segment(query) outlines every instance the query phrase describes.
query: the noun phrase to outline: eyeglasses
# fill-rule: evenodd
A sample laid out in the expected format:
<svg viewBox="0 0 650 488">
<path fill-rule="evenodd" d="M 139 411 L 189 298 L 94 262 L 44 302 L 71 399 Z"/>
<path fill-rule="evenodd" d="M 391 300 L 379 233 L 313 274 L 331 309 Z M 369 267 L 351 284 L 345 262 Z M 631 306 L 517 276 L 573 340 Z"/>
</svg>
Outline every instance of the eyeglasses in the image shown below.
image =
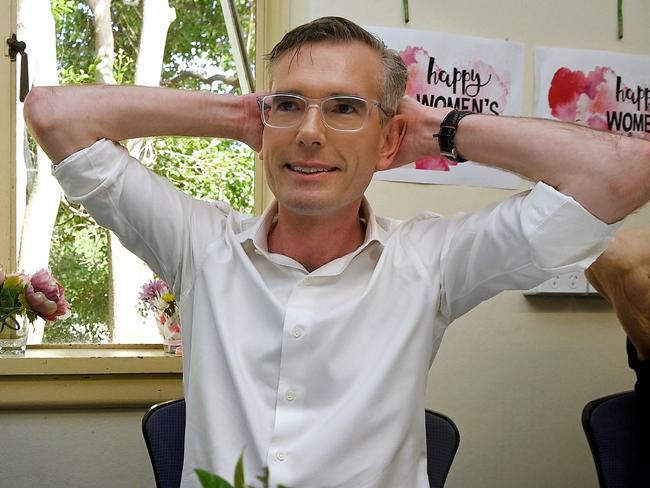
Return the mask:
<svg viewBox="0 0 650 488">
<path fill-rule="evenodd" d="M 318 107 L 324 124 L 329 128 L 340 131 L 356 131 L 363 128 L 374 106 L 380 109 L 385 116 L 389 118 L 394 115 L 383 108 L 378 101 L 355 96 L 331 96 L 318 99 L 312 99 L 299 95 L 278 93 L 257 98 L 263 121 L 266 126 L 274 128 L 291 128 L 299 125 L 303 120 L 309 108 L 313 106 Z"/>
</svg>

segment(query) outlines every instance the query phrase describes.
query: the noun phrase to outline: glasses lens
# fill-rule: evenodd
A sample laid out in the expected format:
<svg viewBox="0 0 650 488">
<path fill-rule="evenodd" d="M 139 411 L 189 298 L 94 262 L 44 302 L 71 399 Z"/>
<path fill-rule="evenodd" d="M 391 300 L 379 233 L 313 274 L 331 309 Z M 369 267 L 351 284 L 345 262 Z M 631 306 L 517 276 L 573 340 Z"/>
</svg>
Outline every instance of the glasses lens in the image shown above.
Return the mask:
<svg viewBox="0 0 650 488">
<path fill-rule="evenodd" d="M 324 122 L 328 127 L 338 130 L 357 130 L 363 127 L 371 108 L 366 100 L 358 97 L 344 96 L 335 96 L 324 99 L 320 105 L 321 114 Z M 266 95 L 262 100 L 262 112 L 266 125 L 277 128 L 289 128 L 300 124 L 307 109 L 307 100 L 295 95 L 285 94 Z"/>
<path fill-rule="evenodd" d="M 270 95 L 263 98 L 263 113 L 265 122 L 270 126 L 281 128 L 294 126 L 300 122 L 303 116 L 305 109 L 305 101 L 299 97 L 291 95 Z"/>
<path fill-rule="evenodd" d="M 356 130 L 361 128 L 364 124 L 367 118 L 369 110 L 368 104 L 364 99 L 353 97 L 332 97 L 325 100 L 322 104 L 321 108 L 323 117 L 326 124 L 335 129 L 344 130 Z"/>
</svg>

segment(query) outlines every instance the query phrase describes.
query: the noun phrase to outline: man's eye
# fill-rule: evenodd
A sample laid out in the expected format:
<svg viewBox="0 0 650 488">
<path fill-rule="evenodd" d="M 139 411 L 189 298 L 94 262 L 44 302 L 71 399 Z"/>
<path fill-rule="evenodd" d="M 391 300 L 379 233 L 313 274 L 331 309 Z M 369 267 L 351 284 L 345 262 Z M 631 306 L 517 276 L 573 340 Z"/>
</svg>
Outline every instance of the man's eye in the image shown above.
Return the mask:
<svg viewBox="0 0 650 488">
<path fill-rule="evenodd" d="M 357 112 L 357 108 L 352 104 L 345 102 L 338 102 L 334 105 L 333 110 L 334 113 L 343 114 L 352 114 L 356 112 Z"/>
<path fill-rule="evenodd" d="M 286 112 L 295 111 L 300 109 L 299 105 L 297 102 L 290 100 L 283 100 L 285 101 L 280 101 L 276 103 L 276 110 Z"/>
</svg>

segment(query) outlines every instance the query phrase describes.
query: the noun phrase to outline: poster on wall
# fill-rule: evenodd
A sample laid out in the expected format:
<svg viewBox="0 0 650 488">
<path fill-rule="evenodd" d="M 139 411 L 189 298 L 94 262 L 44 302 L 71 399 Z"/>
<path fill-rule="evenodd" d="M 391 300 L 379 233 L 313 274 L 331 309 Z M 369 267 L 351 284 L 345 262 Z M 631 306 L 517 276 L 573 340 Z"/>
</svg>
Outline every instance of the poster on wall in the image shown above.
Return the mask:
<svg viewBox="0 0 650 488">
<path fill-rule="evenodd" d="M 591 127 L 650 140 L 650 57 L 599 51 L 553 48 L 536 48 L 535 53 L 536 85 L 535 115 L 567 122 L 575 122 Z"/>
<path fill-rule="evenodd" d="M 408 68 L 407 94 L 426 106 L 443 108 L 448 107 L 496 115 L 522 115 L 524 47 L 519 43 L 462 36 L 452 34 L 383 27 L 366 27 L 390 47 L 398 52 Z M 477 186 L 509 189 L 518 188 L 519 178 L 514 174 L 470 162 L 457 164 L 443 157 L 432 157 L 419 160 L 399 168 L 375 173 L 374 179 L 378 180 Z"/>
</svg>

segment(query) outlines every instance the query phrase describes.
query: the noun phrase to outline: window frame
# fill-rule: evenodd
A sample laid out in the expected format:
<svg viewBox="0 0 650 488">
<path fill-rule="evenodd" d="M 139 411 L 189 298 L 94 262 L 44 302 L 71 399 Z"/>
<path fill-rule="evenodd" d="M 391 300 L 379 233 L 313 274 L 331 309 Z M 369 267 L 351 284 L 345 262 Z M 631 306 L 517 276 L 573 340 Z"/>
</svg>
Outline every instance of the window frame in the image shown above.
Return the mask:
<svg viewBox="0 0 650 488">
<path fill-rule="evenodd" d="M 6 41 L 16 30 L 16 0 L 11 0 L 7 3 L 3 3 L 0 7 L 2 14 L 0 18 L 4 20 L 1 26 L 3 45 L 3 60 L 0 66 L 0 86 L 5 87 L 0 95 L 0 106 L 4 109 L 0 110 L 0 150 L 3 156 L 0 161 L 6 161 L 6 164 L 0 164 L 0 264 L 4 269 L 11 270 L 15 269 L 17 258 L 15 211 L 16 196 L 15 191 L 15 164 L 16 90 L 16 62 L 9 60 L 8 49 Z"/>
<path fill-rule="evenodd" d="M 24 357 L 0 357 L 0 410 L 23 408 L 106 408 L 145 407 L 157 402 L 182 396 L 182 358 L 163 353 L 162 344 L 113 344 L 91 345 L 62 344 L 58 345 L 29 345 Z M 15 270 L 17 255 L 15 212 L 15 142 L 16 110 L 21 108 L 16 102 L 16 69 L 13 63 L 8 70 L 0 67 L 0 86 L 4 87 L 0 96 L 0 106 L 9 107 L 0 117 L 0 150 L 4 156 L 0 163 L 0 262 L 7 271 Z M 269 84 L 264 65 L 263 53 L 267 52 L 289 27 L 291 0 L 257 0 L 256 49 L 256 90 L 266 90 Z M 274 198 L 265 181 L 261 160 L 255 158 L 254 213 L 259 214 Z M 1 27 L 8 37 L 16 28 L 16 0 L 12 0 L 0 8 L 11 13 Z"/>
</svg>

